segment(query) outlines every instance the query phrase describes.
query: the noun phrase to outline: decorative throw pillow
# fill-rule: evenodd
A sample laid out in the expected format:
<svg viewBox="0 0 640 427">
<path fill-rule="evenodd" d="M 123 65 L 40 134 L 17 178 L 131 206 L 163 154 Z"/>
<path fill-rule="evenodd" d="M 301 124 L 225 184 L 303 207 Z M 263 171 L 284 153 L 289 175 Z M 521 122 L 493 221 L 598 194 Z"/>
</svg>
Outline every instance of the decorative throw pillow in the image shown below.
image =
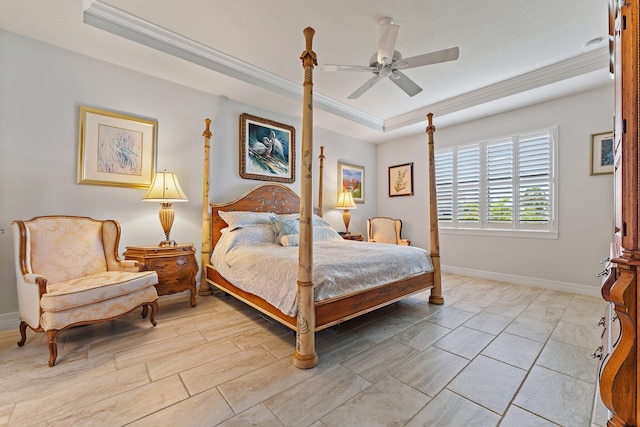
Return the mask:
<svg viewBox="0 0 640 427">
<path fill-rule="evenodd" d="M 299 219 L 295 218 L 291 218 L 273 217 L 271 222 L 273 229 L 276 234 L 276 241 L 280 242 L 282 237 L 287 235 L 298 234 L 299 232 Z"/>
<path fill-rule="evenodd" d="M 271 219 L 276 217 L 276 214 L 269 212 L 236 211 L 230 211 L 226 212 L 222 211 L 218 211 L 218 213 L 223 220 L 228 224 L 230 230 L 235 230 L 236 228 L 260 225 L 271 225 Z"/>
<path fill-rule="evenodd" d="M 282 237 L 279 241 L 280 245 L 286 247 L 294 246 L 298 246 L 299 244 L 299 234 L 292 234 L 283 236 Z"/>
<path fill-rule="evenodd" d="M 331 225 L 322 218 L 316 214 L 312 214 L 312 225 L 315 226 L 329 226 Z M 294 218 L 299 220 L 299 216 L 298 212 L 293 214 L 284 214 L 278 215 L 279 218 L 288 219 Z"/>
</svg>

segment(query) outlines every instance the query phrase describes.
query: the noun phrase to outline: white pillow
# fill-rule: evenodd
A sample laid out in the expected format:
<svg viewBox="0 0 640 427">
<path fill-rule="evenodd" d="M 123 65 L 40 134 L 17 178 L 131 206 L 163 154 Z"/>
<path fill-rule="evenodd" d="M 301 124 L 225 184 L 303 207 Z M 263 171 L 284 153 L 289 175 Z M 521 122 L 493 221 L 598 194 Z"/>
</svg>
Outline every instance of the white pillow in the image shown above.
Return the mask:
<svg viewBox="0 0 640 427">
<path fill-rule="evenodd" d="M 271 226 L 260 224 L 254 226 L 237 228 L 233 230 L 225 232 L 222 236 L 220 240 L 230 248 L 240 245 L 260 245 L 275 244 L 275 235 Z"/>
<path fill-rule="evenodd" d="M 329 226 L 331 225 L 322 218 L 316 214 L 312 214 L 312 225 L 315 226 L 321 225 L 325 226 Z M 287 219 L 294 218 L 299 220 L 299 213 L 296 213 L 292 214 L 285 214 L 277 215 L 278 218 Z"/>
<path fill-rule="evenodd" d="M 276 217 L 276 214 L 269 212 L 236 211 L 230 211 L 226 212 L 222 211 L 218 211 L 218 213 L 223 220 L 228 224 L 230 231 L 240 227 L 245 227 L 259 225 L 270 225 L 272 218 Z"/>
</svg>

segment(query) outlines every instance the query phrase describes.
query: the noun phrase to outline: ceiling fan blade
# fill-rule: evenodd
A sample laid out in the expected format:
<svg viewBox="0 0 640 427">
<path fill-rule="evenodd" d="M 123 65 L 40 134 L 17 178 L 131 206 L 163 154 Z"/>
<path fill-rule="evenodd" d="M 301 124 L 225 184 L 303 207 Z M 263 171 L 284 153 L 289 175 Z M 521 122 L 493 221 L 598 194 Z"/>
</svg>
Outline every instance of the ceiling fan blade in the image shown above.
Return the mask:
<svg viewBox="0 0 640 427">
<path fill-rule="evenodd" d="M 399 30 L 399 26 L 392 23 L 391 18 L 385 18 L 380 23 L 379 28 L 378 51 L 377 63 L 386 65 L 391 63 L 394 55 L 395 47 Z"/>
<path fill-rule="evenodd" d="M 378 75 L 376 75 L 370 79 L 350 95 L 349 94 L 348 99 L 357 99 L 380 80 L 382 78 Z"/>
<path fill-rule="evenodd" d="M 457 60 L 459 56 L 459 48 L 457 47 L 442 50 L 420 55 L 401 59 L 395 65 L 396 68 L 401 69 L 405 69 L 427 65 L 455 60 Z"/>
<path fill-rule="evenodd" d="M 322 71 L 367 71 L 371 72 L 376 71 L 376 68 L 367 66 L 344 65 L 326 64 L 321 66 Z"/>
<path fill-rule="evenodd" d="M 422 88 L 419 86 L 404 74 L 399 71 L 395 70 L 390 76 L 390 80 L 403 90 L 408 96 L 412 97 L 421 92 Z"/>
</svg>

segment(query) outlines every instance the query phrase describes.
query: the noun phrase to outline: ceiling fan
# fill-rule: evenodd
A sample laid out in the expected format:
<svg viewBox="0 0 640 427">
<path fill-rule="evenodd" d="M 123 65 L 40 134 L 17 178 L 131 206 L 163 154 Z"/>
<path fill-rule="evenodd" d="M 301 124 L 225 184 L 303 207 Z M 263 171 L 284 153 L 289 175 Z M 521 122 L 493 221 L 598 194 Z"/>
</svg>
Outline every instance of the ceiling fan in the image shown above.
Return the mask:
<svg viewBox="0 0 640 427">
<path fill-rule="evenodd" d="M 368 66 L 338 65 L 322 65 L 322 71 L 369 71 L 375 75 L 366 82 L 350 95 L 347 99 L 355 99 L 359 97 L 384 77 L 387 77 L 411 97 L 421 92 L 422 88 L 400 71 L 412 68 L 459 59 L 459 47 L 450 48 L 402 59 L 402 54 L 395 49 L 396 42 L 399 30 L 399 25 L 393 24 L 392 18 L 382 18 L 379 23 L 378 51 L 372 55 Z"/>
</svg>

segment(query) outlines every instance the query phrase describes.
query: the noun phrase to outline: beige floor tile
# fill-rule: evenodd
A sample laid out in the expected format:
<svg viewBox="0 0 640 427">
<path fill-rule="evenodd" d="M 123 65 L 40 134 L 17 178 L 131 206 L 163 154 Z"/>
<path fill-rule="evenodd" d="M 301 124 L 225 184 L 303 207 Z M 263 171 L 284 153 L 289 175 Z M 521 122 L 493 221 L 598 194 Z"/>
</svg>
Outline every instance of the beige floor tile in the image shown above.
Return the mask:
<svg viewBox="0 0 640 427">
<path fill-rule="evenodd" d="M 429 401 L 429 397 L 402 383 L 390 377 L 385 377 L 379 381 L 343 404 L 321 419 L 326 426 L 361 426 L 374 427 L 401 426 L 407 422 Z"/>
<path fill-rule="evenodd" d="M 266 400 L 265 404 L 285 426 L 306 426 L 318 420 L 371 385 L 368 381 L 339 365 L 335 365 L 326 369 L 319 367 L 320 371 L 310 378 Z"/>
<path fill-rule="evenodd" d="M 219 386 L 220 391 L 237 414 L 305 380 L 314 375 L 314 370 L 304 370 L 296 368 L 293 364 L 291 359 L 284 359 L 253 371 L 224 383 Z"/>
<path fill-rule="evenodd" d="M 452 329 L 441 326 L 431 322 L 427 319 L 416 324 L 395 335 L 393 340 L 419 350 L 423 350 L 451 332 Z"/>
<path fill-rule="evenodd" d="M 269 409 L 263 404 L 259 404 L 219 424 L 220 427 L 245 427 L 249 426 L 270 427 L 283 427 L 283 425 Z"/>
<path fill-rule="evenodd" d="M 524 409 L 563 426 L 588 426 L 590 422 L 595 385 L 586 382 L 536 365 L 532 369 L 521 389 L 514 400 L 514 404 Z"/>
<path fill-rule="evenodd" d="M 233 354 L 218 359 L 183 371 L 179 374 L 190 394 L 194 395 L 232 380 L 276 362 L 277 358 L 272 354 L 263 348 L 257 347 Z"/>
<path fill-rule="evenodd" d="M 371 347 L 343 362 L 344 366 L 350 369 L 369 381 L 374 382 L 392 372 L 398 366 L 411 358 L 417 353 L 417 350 L 391 340 L 386 340 Z"/>
<path fill-rule="evenodd" d="M 436 396 L 469 362 L 469 360 L 451 353 L 432 346 L 421 352 L 401 366 L 392 374 L 393 377 L 417 389 L 431 397 Z"/>
<path fill-rule="evenodd" d="M 553 423 L 514 405 L 512 405 L 504 417 L 499 427 L 554 427 L 559 425 L 554 423 Z"/>
<path fill-rule="evenodd" d="M 551 339 L 578 346 L 583 347 L 593 352 L 597 347 L 601 345 L 601 337 L 602 329 L 598 327 L 592 326 L 593 327 L 578 325 L 560 320 L 558 323 L 551 336 Z"/>
<path fill-rule="evenodd" d="M 74 408 L 78 408 L 98 403 L 151 383 L 144 365 L 140 364 L 125 369 L 114 371 L 109 375 L 95 376 L 93 371 L 84 371 L 85 375 L 74 376 L 75 380 L 67 381 L 39 381 L 40 385 L 39 392 L 31 394 L 30 398 L 18 402 L 11 417 L 11 423 L 17 425 L 23 424 L 38 423 L 46 419 L 59 416 L 68 412 Z"/>
<path fill-rule="evenodd" d="M 494 335 L 497 335 L 513 321 L 512 318 L 493 313 L 486 312 L 482 312 L 477 314 L 463 324 L 464 326 Z"/>
<path fill-rule="evenodd" d="M 484 356 L 479 356 L 470 363 L 446 388 L 497 413 L 503 414 L 526 376 L 526 371 Z"/>
<path fill-rule="evenodd" d="M 482 351 L 496 336 L 462 326 L 447 334 L 448 335 L 437 341 L 434 345 L 439 348 L 453 353 L 468 359 L 472 359 Z"/>
<path fill-rule="evenodd" d="M 502 333 L 495 338 L 481 353 L 484 355 L 522 369 L 529 370 L 540 353 L 543 347 L 543 343 L 514 335 L 506 333 Z"/>
<path fill-rule="evenodd" d="M 191 427 L 212 426 L 217 425 L 221 422 L 234 416 L 235 414 L 215 387 L 204 392 L 180 401 L 157 411 L 128 425 L 130 427 L 147 427 L 170 426 Z"/>
<path fill-rule="evenodd" d="M 598 298 L 580 295 L 575 295 L 562 317 L 563 321 L 580 325 L 590 327 L 597 323 L 607 307 L 607 303 L 602 298 Z"/>
<path fill-rule="evenodd" d="M 451 329 L 453 329 L 459 326 L 472 317 L 476 313 L 461 310 L 451 307 L 447 307 L 427 319 L 430 322 Z"/>
<path fill-rule="evenodd" d="M 499 415 L 448 390 L 444 390 L 433 399 L 406 424 L 406 427 L 442 426 L 451 427 L 496 427 L 500 419 Z"/>
<path fill-rule="evenodd" d="M 546 342 L 556 326 L 556 322 L 543 320 L 524 318 L 524 317 L 515 319 L 512 323 L 507 326 L 504 331 L 508 333 L 544 343 Z"/>
<path fill-rule="evenodd" d="M 127 424 L 140 418 L 140 416 L 150 414 L 184 400 L 189 397 L 183 385 L 178 376 L 173 376 L 139 387 L 130 390 L 99 401 L 93 404 L 74 409 L 60 416 L 47 420 L 47 425 L 54 426 L 88 425 L 95 426 L 118 426 Z"/>
<path fill-rule="evenodd" d="M 590 355 L 594 352 L 584 348 L 564 343 L 550 339 L 535 364 L 591 383 L 595 383 L 597 378 L 597 372 L 599 359 L 595 359 Z"/>
</svg>

